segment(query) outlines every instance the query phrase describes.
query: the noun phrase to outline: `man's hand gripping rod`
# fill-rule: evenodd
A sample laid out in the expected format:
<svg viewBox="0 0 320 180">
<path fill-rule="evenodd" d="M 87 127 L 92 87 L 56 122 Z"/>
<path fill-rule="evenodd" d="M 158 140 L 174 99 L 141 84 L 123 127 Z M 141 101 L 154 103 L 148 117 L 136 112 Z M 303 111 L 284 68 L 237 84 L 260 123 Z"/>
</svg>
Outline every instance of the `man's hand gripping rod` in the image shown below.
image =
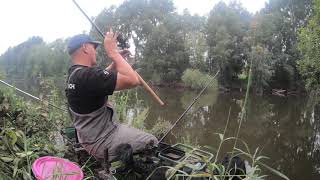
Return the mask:
<svg viewBox="0 0 320 180">
<path fill-rule="evenodd" d="M 139 80 L 144 88 L 154 99 L 155 100 L 162 106 L 164 105 L 164 103 L 156 94 L 142 78 L 136 71 L 137 77 L 138 75 Z M 83 14 L 90 22 L 95 29 L 97 30 L 100 35 L 104 38 L 105 36 L 101 30 L 99 28 L 88 16 L 82 9 L 75 0 L 72 0 L 73 2 Z"/>
</svg>

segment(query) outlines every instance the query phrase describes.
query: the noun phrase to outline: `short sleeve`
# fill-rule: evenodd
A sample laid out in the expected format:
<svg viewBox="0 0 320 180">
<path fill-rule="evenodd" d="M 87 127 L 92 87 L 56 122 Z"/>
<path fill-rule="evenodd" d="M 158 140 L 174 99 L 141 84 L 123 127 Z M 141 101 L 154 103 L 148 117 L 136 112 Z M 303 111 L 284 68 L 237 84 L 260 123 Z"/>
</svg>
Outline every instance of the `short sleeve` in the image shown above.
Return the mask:
<svg viewBox="0 0 320 180">
<path fill-rule="evenodd" d="M 117 72 L 113 71 L 108 71 L 99 67 L 90 67 L 84 69 L 78 74 L 82 77 L 79 79 L 81 86 L 81 91 L 85 93 L 89 96 L 91 95 L 94 96 L 98 95 L 99 96 L 112 95 L 115 89 L 117 77 Z"/>
</svg>

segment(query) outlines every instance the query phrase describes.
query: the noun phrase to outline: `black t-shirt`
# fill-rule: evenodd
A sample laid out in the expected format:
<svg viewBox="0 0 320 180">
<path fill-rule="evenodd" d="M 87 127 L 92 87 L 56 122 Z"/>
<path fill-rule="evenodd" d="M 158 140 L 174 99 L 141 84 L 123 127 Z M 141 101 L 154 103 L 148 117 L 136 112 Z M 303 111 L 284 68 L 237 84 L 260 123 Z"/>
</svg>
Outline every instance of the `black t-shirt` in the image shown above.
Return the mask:
<svg viewBox="0 0 320 180">
<path fill-rule="evenodd" d="M 92 112 L 102 107 L 105 103 L 107 101 L 108 95 L 112 95 L 115 89 L 117 76 L 117 72 L 110 72 L 97 66 L 93 67 L 89 67 L 80 65 L 74 65 L 69 68 L 68 75 L 69 83 L 67 82 L 67 86 L 65 90 L 68 103 L 72 110 L 77 113 L 82 114 L 87 114 Z M 69 77 L 73 71 L 75 71 L 70 78 Z M 78 68 L 82 68 L 76 71 L 74 70 Z"/>
</svg>

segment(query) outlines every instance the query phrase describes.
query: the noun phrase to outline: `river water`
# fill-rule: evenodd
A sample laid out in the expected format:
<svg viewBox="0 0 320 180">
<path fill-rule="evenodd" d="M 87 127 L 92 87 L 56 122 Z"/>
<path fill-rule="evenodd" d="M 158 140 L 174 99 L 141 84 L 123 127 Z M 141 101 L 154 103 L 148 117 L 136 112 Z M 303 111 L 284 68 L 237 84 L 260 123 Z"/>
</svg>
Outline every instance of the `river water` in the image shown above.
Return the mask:
<svg viewBox="0 0 320 180">
<path fill-rule="evenodd" d="M 320 106 L 311 107 L 308 103 L 307 98 L 301 97 L 277 97 L 279 96 L 259 97 L 250 95 L 248 102 L 248 109 L 245 120 L 241 123 L 240 138 L 248 144 L 252 155 L 257 147 L 262 155 L 271 158 L 263 161 L 270 166 L 284 173 L 292 180 L 320 180 Z M 244 95 L 231 93 L 225 94 L 214 91 L 203 94 L 197 102 L 164 141 L 170 143 L 184 142 L 185 141 L 202 146 L 209 146 L 217 150 L 220 141 L 219 136 L 215 133 L 223 133 L 228 118 L 229 110 L 231 107 L 229 122 L 226 133 L 226 137 L 234 137 L 239 126 L 239 118 L 242 105 L 244 101 Z M 138 91 L 138 99 L 144 99 L 143 103 L 139 103 L 138 108 L 135 102 L 131 102 L 131 107 L 135 109 L 141 109 L 145 107 L 149 107 L 149 113 L 146 120 L 147 126 L 151 127 L 156 121 L 163 120 L 167 120 L 174 123 L 196 96 L 196 92 L 183 90 L 161 89 L 156 90 L 167 106 L 161 107 L 157 104 L 142 90 Z M 223 147 L 223 153 L 219 156 L 220 160 L 227 152 L 231 150 L 232 144 L 227 142 Z M 263 171 L 264 174 L 269 175 L 266 179 L 276 180 L 281 178 L 273 175 L 268 171 Z M 244 150 L 244 146 L 238 143 L 240 148 Z"/>
</svg>

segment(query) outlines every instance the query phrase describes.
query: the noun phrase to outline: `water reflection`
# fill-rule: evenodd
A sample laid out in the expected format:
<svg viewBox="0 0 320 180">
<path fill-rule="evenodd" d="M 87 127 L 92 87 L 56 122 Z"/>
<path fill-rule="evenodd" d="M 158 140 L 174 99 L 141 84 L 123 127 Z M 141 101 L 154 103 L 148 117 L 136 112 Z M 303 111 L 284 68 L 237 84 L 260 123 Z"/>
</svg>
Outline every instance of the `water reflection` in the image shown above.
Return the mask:
<svg viewBox="0 0 320 180">
<path fill-rule="evenodd" d="M 298 98 L 262 97 L 250 96 L 248 103 L 248 111 L 244 122 L 241 129 L 240 138 L 249 144 L 251 151 L 258 147 L 262 150 L 262 154 L 268 156 L 271 160 L 266 161 L 267 164 L 285 173 L 291 179 L 320 179 L 320 105 L 307 108 L 307 102 L 306 98 Z M 190 110 L 186 116 L 174 129 L 172 133 L 164 140 L 171 143 L 180 142 L 183 138 L 189 137 L 191 141 L 203 146 L 208 145 L 217 148 L 219 140 L 215 133 L 222 133 L 226 123 L 229 108 L 231 108 L 230 121 L 227 132 L 227 136 L 234 136 L 238 127 L 238 119 L 244 99 L 243 95 L 221 94 L 215 92 L 211 92 L 202 96 L 198 101 Z M 185 91 L 178 91 L 166 89 L 162 89 L 158 92 L 167 104 L 167 106 L 162 108 L 151 100 L 145 93 L 140 92 L 138 96 L 145 100 L 142 106 L 151 106 L 149 114 L 147 124 L 152 125 L 159 119 L 164 119 L 173 122 L 177 119 L 197 94 L 195 92 Z M 226 144 L 223 150 L 226 151 L 230 150 L 231 144 Z M 267 179 L 281 179 L 270 174 Z"/>
</svg>

